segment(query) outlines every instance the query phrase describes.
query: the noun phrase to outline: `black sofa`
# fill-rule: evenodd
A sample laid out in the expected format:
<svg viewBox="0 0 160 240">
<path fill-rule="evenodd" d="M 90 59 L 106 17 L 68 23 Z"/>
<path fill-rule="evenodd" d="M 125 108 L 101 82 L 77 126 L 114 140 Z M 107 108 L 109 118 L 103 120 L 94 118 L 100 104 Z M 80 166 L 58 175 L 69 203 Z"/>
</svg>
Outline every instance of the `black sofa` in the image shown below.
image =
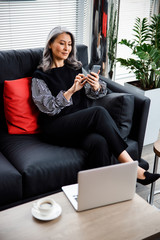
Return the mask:
<svg viewBox="0 0 160 240">
<path fill-rule="evenodd" d="M 69 148 L 61 146 L 56 146 L 45 141 L 40 134 L 9 134 L 7 128 L 4 111 L 3 97 L 4 81 L 7 80 L 13 80 L 25 77 L 31 76 L 39 63 L 41 58 L 43 49 L 41 47 L 36 49 L 15 50 L 5 51 L 0 51 L 0 210 L 34 199 L 38 197 L 53 193 L 60 190 L 63 185 L 75 183 L 77 180 L 77 172 L 87 168 L 87 153 L 81 149 Z M 95 101 L 89 100 L 87 105 L 92 105 L 99 104 L 105 107 L 110 111 L 111 115 L 117 113 L 116 108 L 112 107 L 112 99 L 117 99 L 116 103 L 123 104 L 119 100 L 119 96 L 131 97 L 132 103 L 133 113 L 129 123 L 130 125 L 130 130 L 124 137 L 128 144 L 128 151 L 134 159 L 138 160 L 140 165 L 147 169 L 149 164 L 142 159 L 141 160 L 141 155 L 149 108 L 150 100 L 144 96 L 135 94 L 134 96 L 127 91 L 124 87 L 112 81 L 101 76 L 102 80 L 106 81 L 109 95 L 104 98 Z M 77 45 L 77 57 L 83 63 L 83 67 L 87 69 L 88 65 L 88 50 L 86 46 L 82 45 Z M 130 104 L 127 100 L 127 108 L 130 112 Z M 111 159 L 112 163 L 117 162 L 112 155 Z"/>
</svg>

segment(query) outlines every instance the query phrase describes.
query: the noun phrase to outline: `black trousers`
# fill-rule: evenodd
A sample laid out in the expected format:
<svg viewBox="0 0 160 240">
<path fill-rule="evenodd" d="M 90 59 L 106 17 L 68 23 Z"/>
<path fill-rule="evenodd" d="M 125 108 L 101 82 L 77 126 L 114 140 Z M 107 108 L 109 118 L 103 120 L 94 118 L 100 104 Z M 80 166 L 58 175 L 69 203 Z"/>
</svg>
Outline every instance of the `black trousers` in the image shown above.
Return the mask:
<svg viewBox="0 0 160 240">
<path fill-rule="evenodd" d="M 119 131 L 115 123 L 106 109 L 100 106 L 87 108 L 61 117 L 54 120 L 50 120 L 48 124 L 43 127 L 43 131 L 46 137 L 50 139 L 58 145 L 82 148 L 88 153 L 88 160 L 93 167 L 97 167 L 109 165 L 111 164 L 110 160 L 111 152 L 116 158 L 127 148 L 127 144 L 124 141 L 120 135 Z"/>
</svg>

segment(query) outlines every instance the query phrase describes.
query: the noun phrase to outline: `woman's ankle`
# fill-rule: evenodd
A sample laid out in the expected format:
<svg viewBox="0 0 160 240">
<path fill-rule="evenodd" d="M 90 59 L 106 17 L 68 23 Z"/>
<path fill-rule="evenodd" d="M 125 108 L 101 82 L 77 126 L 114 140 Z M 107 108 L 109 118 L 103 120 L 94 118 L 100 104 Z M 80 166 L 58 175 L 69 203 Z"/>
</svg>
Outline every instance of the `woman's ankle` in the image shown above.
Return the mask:
<svg viewBox="0 0 160 240">
<path fill-rule="evenodd" d="M 144 168 L 138 167 L 137 176 L 138 179 L 143 179 L 141 180 L 145 179 L 145 177 L 144 172 L 147 170 L 142 169 Z"/>
</svg>

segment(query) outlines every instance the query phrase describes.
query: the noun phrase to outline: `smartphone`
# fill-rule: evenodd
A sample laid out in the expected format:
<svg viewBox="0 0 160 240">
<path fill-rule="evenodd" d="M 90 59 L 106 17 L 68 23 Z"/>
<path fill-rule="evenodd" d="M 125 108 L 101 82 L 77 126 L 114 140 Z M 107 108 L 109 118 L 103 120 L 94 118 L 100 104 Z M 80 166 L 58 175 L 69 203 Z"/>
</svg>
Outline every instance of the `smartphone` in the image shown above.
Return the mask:
<svg viewBox="0 0 160 240">
<path fill-rule="evenodd" d="M 91 72 L 98 73 L 101 68 L 101 65 L 93 65 L 90 71 Z"/>
</svg>

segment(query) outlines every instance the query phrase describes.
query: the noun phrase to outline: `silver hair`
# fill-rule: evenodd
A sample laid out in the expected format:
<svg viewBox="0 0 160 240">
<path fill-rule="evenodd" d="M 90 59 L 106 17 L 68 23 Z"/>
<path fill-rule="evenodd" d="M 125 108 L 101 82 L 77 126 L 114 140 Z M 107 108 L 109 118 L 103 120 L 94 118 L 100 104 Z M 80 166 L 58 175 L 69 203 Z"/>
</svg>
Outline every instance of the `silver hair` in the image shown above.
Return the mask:
<svg viewBox="0 0 160 240">
<path fill-rule="evenodd" d="M 49 46 L 58 36 L 59 35 L 63 33 L 66 33 L 70 35 L 72 42 L 72 49 L 68 57 L 65 61 L 65 64 L 74 69 L 79 69 L 82 67 L 82 63 L 76 59 L 76 53 L 75 40 L 73 34 L 66 28 L 60 26 L 53 28 L 50 32 L 47 38 L 46 44 L 43 53 L 43 55 L 41 65 L 40 63 L 39 68 L 42 68 L 44 72 L 50 69 L 53 61 L 51 48 L 50 50 Z"/>
</svg>

